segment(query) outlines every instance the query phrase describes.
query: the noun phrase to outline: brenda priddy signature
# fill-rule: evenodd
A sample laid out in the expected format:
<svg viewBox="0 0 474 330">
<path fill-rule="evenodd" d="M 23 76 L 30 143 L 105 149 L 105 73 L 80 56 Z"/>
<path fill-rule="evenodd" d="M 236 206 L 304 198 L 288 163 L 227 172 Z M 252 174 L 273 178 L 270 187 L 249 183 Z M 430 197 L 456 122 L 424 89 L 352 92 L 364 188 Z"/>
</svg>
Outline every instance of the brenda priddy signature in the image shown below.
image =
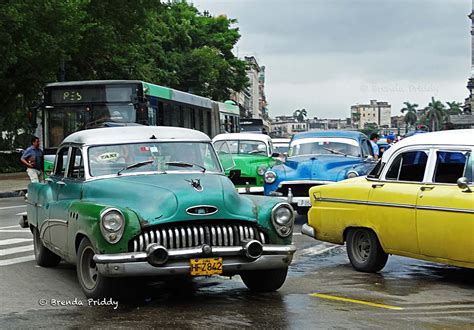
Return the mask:
<svg viewBox="0 0 474 330">
<path fill-rule="evenodd" d="M 56 306 L 60 307 L 69 306 L 113 306 L 114 310 L 118 308 L 118 301 L 116 301 L 111 298 L 94 299 L 90 298 L 85 300 L 76 297 L 73 299 L 54 299 L 56 298 L 46 299 L 42 298 L 37 301 L 40 306 Z"/>
</svg>

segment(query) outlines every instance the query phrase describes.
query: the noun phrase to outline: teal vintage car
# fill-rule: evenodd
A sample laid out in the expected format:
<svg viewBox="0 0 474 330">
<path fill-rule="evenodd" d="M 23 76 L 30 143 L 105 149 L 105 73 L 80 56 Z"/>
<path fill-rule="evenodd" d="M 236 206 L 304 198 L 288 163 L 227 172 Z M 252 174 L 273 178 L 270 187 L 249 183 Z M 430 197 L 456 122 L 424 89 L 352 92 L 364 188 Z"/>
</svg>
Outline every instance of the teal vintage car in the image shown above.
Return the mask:
<svg viewBox="0 0 474 330">
<path fill-rule="evenodd" d="M 45 183 L 29 184 L 27 199 L 27 220 L 21 223 L 30 228 L 34 237 L 34 248 L 37 264 L 46 267 L 54 267 L 63 259 L 67 262 L 76 264 L 78 280 L 86 297 L 103 297 L 113 293 L 117 285 L 116 278 L 135 276 L 200 276 L 219 275 L 230 276 L 239 274 L 247 287 L 255 291 L 275 291 L 283 285 L 296 247 L 291 243 L 295 213 L 289 204 L 273 197 L 239 195 L 230 180 L 226 177 L 208 136 L 198 131 L 172 127 L 119 127 L 94 129 L 76 132 L 65 139 L 58 149 L 53 172 Z"/>
<path fill-rule="evenodd" d="M 252 193 L 263 194 L 264 176 L 265 171 L 277 163 L 275 159 L 281 155 L 274 152 L 271 138 L 267 135 L 263 134 L 245 133 L 227 133 L 225 134 L 220 134 L 213 138 L 213 142 L 216 149 L 220 155 L 225 154 L 224 150 L 229 150 L 235 165 L 231 168 L 227 168 L 225 172 L 234 184 L 239 193 Z"/>
</svg>

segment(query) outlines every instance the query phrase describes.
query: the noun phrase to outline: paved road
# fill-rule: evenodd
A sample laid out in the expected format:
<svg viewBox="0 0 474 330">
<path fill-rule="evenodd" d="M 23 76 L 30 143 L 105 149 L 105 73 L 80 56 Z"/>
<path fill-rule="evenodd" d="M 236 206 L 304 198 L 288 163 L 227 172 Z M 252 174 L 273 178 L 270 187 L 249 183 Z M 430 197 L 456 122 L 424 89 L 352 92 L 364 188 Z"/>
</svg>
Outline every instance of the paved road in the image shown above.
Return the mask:
<svg viewBox="0 0 474 330">
<path fill-rule="evenodd" d="M 124 288 L 126 298 L 116 303 L 108 300 L 91 302 L 97 304 L 112 304 L 91 308 L 78 286 L 74 266 L 62 264 L 53 269 L 42 268 L 35 265 L 31 237 L 31 233 L 18 227 L 16 214 L 25 210 L 22 198 L 0 199 L 0 307 L 0 328 L 20 327 L 78 327 L 82 326 L 103 327 L 166 327 L 213 328 L 230 327 L 301 328 L 358 327 L 362 328 L 451 327 L 474 328 L 474 271 L 445 266 L 398 257 L 391 257 L 387 266 L 381 274 L 367 274 L 355 272 L 350 266 L 343 247 L 316 241 L 301 235 L 293 236 L 298 251 L 286 282 L 282 289 L 275 293 L 265 294 L 253 294 L 247 291 L 237 275 L 231 279 L 219 277 L 199 278 L 192 281 L 176 281 L 154 282 L 144 278 L 126 282 Z M 304 221 L 305 217 L 298 217 L 296 233 Z"/>
</svg>

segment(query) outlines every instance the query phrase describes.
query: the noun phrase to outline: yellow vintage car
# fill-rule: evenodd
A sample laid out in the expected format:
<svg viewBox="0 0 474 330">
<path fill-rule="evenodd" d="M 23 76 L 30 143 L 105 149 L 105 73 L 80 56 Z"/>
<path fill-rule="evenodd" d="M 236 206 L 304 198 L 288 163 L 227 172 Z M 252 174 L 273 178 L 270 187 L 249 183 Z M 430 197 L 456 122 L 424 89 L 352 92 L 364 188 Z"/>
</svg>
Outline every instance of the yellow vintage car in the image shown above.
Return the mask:
<svg viewBox="0 0 474 330">
<path fill-rule="evenodd" d="M 377 165 L 367 176 L 345 180 L 335 184 L 312 187 L 309 191 L 311 206 L 308 216 L 308 224 L 303 224 L 302 233 L 316 239 L 338 244 L 346 243 L 348 256 L 352 265 L 356 270 L 364 272 L 377 272 L 385 266 L 389 254 L 397 255 L 474 269 L 474 196 L 473 173 L 474 129 L 467 129 L 421 134 L 407 138 L 397 143 L 385 152 Z"/>
</svg>

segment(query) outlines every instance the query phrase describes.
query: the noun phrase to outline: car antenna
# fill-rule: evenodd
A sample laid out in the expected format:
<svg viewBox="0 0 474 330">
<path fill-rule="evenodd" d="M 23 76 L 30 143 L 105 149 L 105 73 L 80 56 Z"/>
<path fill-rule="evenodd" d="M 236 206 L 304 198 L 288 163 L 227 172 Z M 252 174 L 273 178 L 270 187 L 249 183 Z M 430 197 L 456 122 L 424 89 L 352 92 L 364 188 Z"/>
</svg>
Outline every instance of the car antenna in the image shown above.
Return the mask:
<svg viewBox="0 0 474 330">
<path fill-rule="evenodd" d="M 153 135 L 149 138 L 152 139 L 158 139 L 154 136 L 156 135 Z"/>
</svg>

